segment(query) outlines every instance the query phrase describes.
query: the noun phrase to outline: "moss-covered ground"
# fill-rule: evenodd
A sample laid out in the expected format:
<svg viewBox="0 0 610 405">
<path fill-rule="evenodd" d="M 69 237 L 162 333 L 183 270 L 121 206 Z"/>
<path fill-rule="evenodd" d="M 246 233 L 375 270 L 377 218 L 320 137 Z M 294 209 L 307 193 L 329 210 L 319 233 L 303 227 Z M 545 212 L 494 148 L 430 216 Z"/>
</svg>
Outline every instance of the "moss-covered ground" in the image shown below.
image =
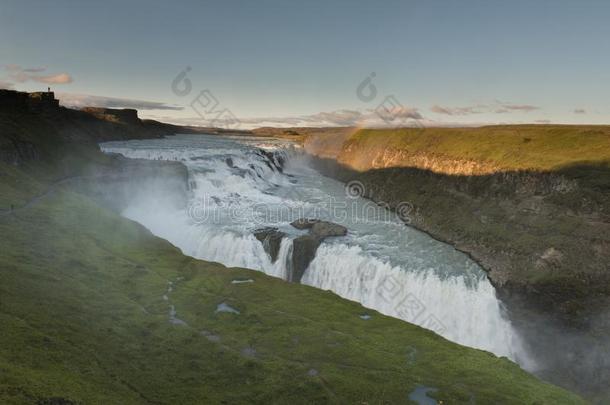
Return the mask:
<svg viewBox="0 0 610 405">
<path fill-rule="evenodd" d="M 481 351 L 461 347 L 419 327 L 374 313 L 332 294 L 301 285 L 289 284 L 254 271 L 234 269 L 185 257 L 170 244 L 151 235 L 147 230 L 68 191 L 59 191 L 26 208 L 0 219 L 1 248 L 0 253 L 0 320 L 0 403 L 30 403 L 50 398 L 62 398 L 81 403 L 363 403 L 406 403 L 409 394 L 418 384 L 438 388 L 434 396 L 445 403 L 579 403 L 578 397 L 536 379 L 509 361 Z M 240 314 L 215 312 L 222 302 L 238 310 Z M 175 305 L 176 317 L 187 324 L 170 323 L 170 305 Z M 359 318 L 364 313 L 372 314 L 370 321 Z M 235 284 L 231 281 L 247 279 L 254 282 Z"/>
<path fill-rule="evenodd" d="M 411 155 L 426 155 L 457 159 L 471 160 L 493 164 L 500 171 L 529 170 L 549 170 L 558 169 L 577 164 L 590 163 L 610 162 L 610 126 L 529 125 L 511 125 L 509 126 L 490 126 L 475 128 L 433 128 L 365 129 L 357 131 L 350 137 L 348 144 L 358 150 L 376 150 L 390 148 L 407 152 Z"/>
<path fill-rule="evenodd" d="M 0 163 L 0 316 L 0 403 L 89 404 L 337 403 L 358 404 L 409 403 L 409 394 L 420 385 L 437 389 L 429 394 L 441 403 L 520 404 L 582 404 L 581 398 L 528 374 L 509 360 L 452 343 L 432 332 L 371 311 L 328 292 L 275 279 L 255 271 L 231 268 L 186 257 L 175 247 L 71 188 L 71 184 L 60 179 L 82 174 L 86 163 L 110 164 L 91 144 L 74 145 L 57 142 L 40 147 L 41 160 L 16 166 Z M 223 304 L 236 312 L 217 311 Z M 366 320 L 359 317 L 366 313 L 372 317 Z"/>
</svg>

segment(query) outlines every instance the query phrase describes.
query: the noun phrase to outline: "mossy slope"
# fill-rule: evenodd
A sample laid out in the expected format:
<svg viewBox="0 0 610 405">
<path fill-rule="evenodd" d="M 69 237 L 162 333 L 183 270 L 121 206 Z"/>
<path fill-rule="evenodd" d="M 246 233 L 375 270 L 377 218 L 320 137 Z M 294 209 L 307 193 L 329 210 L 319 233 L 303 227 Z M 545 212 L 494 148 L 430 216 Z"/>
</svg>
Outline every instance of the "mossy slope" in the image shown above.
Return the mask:
<svg viewBox="0 0 610 405">
<path fill-rule="evenodd" d="M 471 174 L 487 174 L 500 171 L 535 170 L 540 171 L 554 170 L 577 164 L 610 162 L 610 126 L 527 125 L 512 125 L 510 126 L 491 126 L 476 128 L 435 128 L 415 129 L 411 128 L 389 129 L 365 129 L 357 131 L 347 140 L 342 158 L 348 161 L 358 160 L 358 154 L 370 156 L 379 151 L 391 150 L 404 152 L 402 158 L 382 167 L 415 167 L 408 157 L 425 155 L 442 160 L 473 161 L 487 166 L 481 168 L 484 172 L 476 171 Z M 359 169 L 367 170 L 375 167 L 363 164 Z"/>
<path fill-rule="evenodd" d="M 512 362 L 482 351 L 462 347 L 414 325 L 377 314 L 327 292 L 300 285 L 290 284 L 251 270 L 233 269 L 184 257 L 175 247 L 149 233 L 146 229 L 107 210 L 60 184 L 35 202 L 0 217 L 0 323 L 0 403 L 34 403 L 51 398 L 88 403 L 408 403 L 409 393 L 420 384 L 438 389 L 432 396 L 447 403 L 581 403 L 578 397 L 529 375 Z M 30 184 L 29 176 L 16 168 L 0 165 L 1 176 L 0 193 L 30 201 L 49 184 Z M 215 311 L 222 302 L 237 310 L 239 314 Z M 364 312 L 373 315 L 369 321 L 359 318 Z M 30 197 L 15 190 L 34 190 Z M 176 310 L 175 317 L 169 316 L 172 304 Z M 233 280 L 253 280 L 236 285 Z"/>
<path fill-rule="evenodd" d="M 110 163 L 88 144 L 56 143 L 46 148 L 37 144 L 44 159 L 17 167 L 0 163 L 0 192 L 2 204 L 13 205 L 14 210 L 0 212 L 0 403 L 253 403 L 408 403 L 408 394 L 420 384 L 439 389 L 432 395 L 445 403 L 581 404 L 579 397 L 535 378 L 511 362 L 481 351 L 459 346 L 417 326 L 386 317 L 324 291 L 285 282 L 251 270 L 234 269 L 185 257 L 174 246 L 154 236 L 140 225 L 123 218 L 70 189 L 70 183 L 57 182 L 60 178 L 81 174 L 86 160 L 103 166 Z M 217 312 L 218 306 L 224 303 L 240 313 Z M 373 316 L 368 321 L 359 318 L 364 312 Z M 236 280 L 253 280 L 245 283 L 232 283 Z"/>
<path fill-rule="evenodd" d="M 461 347 L 418 327 L 374 313 L 367 322 L 358 316 L 366 312 L 360 305 L 306 286 L 288 284 L 251 270 L 233 269 L 184 257 L 174 246 L 153 236 L 140 226 L 92 204 L 82 196 L 60 190 L 32 206 L 0 219 L 1 244 L 0 267 L 3 281 L 0 287 L 0 315 L 3 327 L 0 336 L 0 402 L 26 402 L 55 397 L 90 403 L 253 403 L 286 402 L 403 403 L 418 383 L 440 389 L 434 396 L 449 403 L 467 403 L 473 399 L 480 403 L 579 403 L 579 398 L 534 378 L 509 361 L 481 351 Z M 169 305 L 175 305 L 176 317 L 189 325 L 170 324 Z M 221 302 L 239 310 L 239 314 L 215 312 Z M 233 284 L 233 280 L 252 279 L 253 283 Z M 168 282 L 173 282 L 173 291 L 167 292 Z"/>
</svg>

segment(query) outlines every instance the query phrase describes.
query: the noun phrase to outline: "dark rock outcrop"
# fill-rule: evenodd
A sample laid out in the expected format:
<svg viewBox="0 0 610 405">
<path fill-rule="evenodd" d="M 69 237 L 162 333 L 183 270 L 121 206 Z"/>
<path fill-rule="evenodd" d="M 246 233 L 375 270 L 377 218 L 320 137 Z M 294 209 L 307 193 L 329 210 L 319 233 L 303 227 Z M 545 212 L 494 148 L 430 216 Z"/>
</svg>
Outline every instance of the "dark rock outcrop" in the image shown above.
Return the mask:
<svg viewBox="0 0 610 405">
<path fill-rule="evenodd" d="M 292 264 L 287 281 L 299 283 L 305 271 L 315 256 L 317 249 L 321 243 L 321 239 L 309 234 L 294 238 L 293 245 Z"/>
<path fill-rule="evenodd" d="M 310 234 L 311 234 L 319 238 L 322 238 L 336 236 L 345 236 L 347 233 L 347 228 L 341 225 L 334 223 L 317 219 L 307 218 L 301 218 L 292 222 L 291 225 L 296 228 L 302 230 L 306 229 L 310 229 Z"/>
<path fill-rule="evenodd" d="M 40 92 L 28 93 L 11 90 L 0 89 L 0 110 L 15 112 L 27 112 L 38 113 L 51 112 L 59 109 L 59 101 L 55 97 L 54 92 L 49 91 L 45 92 Z"/>
<path fill-rule="evenodd" d="M 262 243 L 265 251 L 271 256 L 272 262 L 276 261 L 278 256 L 281 244 L 281 240 L 287 235 L 276 228 L 269 227 L 254 231 L 254 236 Z"/>
<path fill-rule="evenodd" d="M 272 152 L 261 149 L 256 149 L 255 154 L 262 157 L 265 161 L 265 163 L 271 170 L 280 172 L 281 174 L 283 171 L 283 167 L 285 162 L 283 156 L 279 155 Z"/>
<path fill-rule="evenodd" d="M 293 239 L 292 255 L 290 260 L 286 264 L 288 268 L 288 274 L 287 278 L 289 282 L 299 283 L 304 273 L 311 262 L 314 258 L 317 250 L 324 239 L 328 237 L 343 236 L 347 234 L 347 228 L 331 222 L 308 218 L 301 218 L 290 224 L 299 230 L 309 229 L 308 233 Z M 277 261 L 282 239 L 287 235 L 273 227 L 267 227 L 255 231 L 254 236 L 262 243 L 265 250 L 270 256 L 273 262 Z"/>
<path fill-rule="evenodd" d="M 321 239 L 328 237 L 345 236 L 347 233 L 347 228 L 341 225 L 325 221 L 320 221 L 313 224 L 310 230 L 311 235 Z"/>
<path fill-rule="evenodd" d="M 142 121 L 139 119 L 137 110 L 133 109 L 116 109 L 96 107 L 86 107 L 81 110 L 96 117 L 103 120 L 116 123 L 120 123 L 134 125 L 142 125 Z"/>
<path fill-rule="evenodd" d="M 316 219 L 306 218 L 301 218 L 292 222 L 291 225 L 295 228 L 300 230 L 309 229 L 316 223 L 320 221 L 321 220 Z"/>
<path fill-rule="evenodd" d="M 291 225 L 300 230 L 309 229 L 308 234 L 296 238 L 293 242 L 293 248 L 291 268 L 288 277 L 290 282 L 300 282 L 305 271 L 315 256 L 317 249 L 321 243 L 326 237 L 343 236 L 347 235 L 347 228 L 341 225 L 330 222 L 317 219 L 307 218 L 301 218 L 292 222 Z"/>
</svg>

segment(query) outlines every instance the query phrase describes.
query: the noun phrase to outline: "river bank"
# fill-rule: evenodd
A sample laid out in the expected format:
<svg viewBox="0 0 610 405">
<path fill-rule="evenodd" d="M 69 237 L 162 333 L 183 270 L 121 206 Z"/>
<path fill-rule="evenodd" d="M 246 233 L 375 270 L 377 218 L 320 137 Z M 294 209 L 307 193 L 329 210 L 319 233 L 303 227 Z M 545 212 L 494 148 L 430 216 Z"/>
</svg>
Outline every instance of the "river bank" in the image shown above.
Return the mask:
<svg viewBox="0 0 610 405">
<path fill-rule="evenodd" d="M 539 373 L 569 386 L 584 385 L 596 392 L 603 391 L 607 375 L 601 378 L 591 372 L 595 363 L 604 371 L 608 367 L 607 345 L 609 288 L 609 203 L 607 162 L 604 157 L 608 153 L 606 128 L 534 127 L 461 130 L 404 130 L 398 131 L 341 129 L 331 133 L 308 135 L 304 143 L 306 149 L 313 157 L 314 165 L 323 173 L 356 187 L 362 195 L 398 211 L 406 223 L 466 253 L 488 271 L 488 276 L 512 314 L 511 318 L 521 326 L 538 352 L 548 352 L 549 368 Z M 503 144 L 505 157 L 483 160 L 478 155 L 497 156 L 494 143 Z M 553 151 L 553 145 L 541 147 L 554 140 L 557 150 Z M 537 159 L 536 150 L 545 152 Z M 568 339 L 574 347 L 565 347 Z M 541 335 L 546 344 L 540 345 Z M 566 374 L 553 370 L 558 367 Z"/>
<path fill-rule="evenodd" d="M 462 403 L 584 403 L 578 396 L 537 379 L 506 359 L 452 343 L 432 332 L 370 310 L 334 294 L 298 284 L 290 284 L 258 272 L 189 258 L 169 243 L 152 235 L 147 229 L 113 212 L 124 207 L 124 194 L 115 190 L 149 183 L 155 188 L 155 179 L 176 178 L 176 195 L 183 191 L 184 173 L 178 164 L 126 162 L 99 152 L 96 127 L 110 128 L 94 117 L 92 126 L 71 120 L 72 112 L 45 115 L 0 111 L 0 123 L 6 123 L 0 136 L 8 160 L 0 160 L 0 206 L 15 209 L 0 218 L 0 275 L 0 318 L 3 322 L 0 337 L 0 400 L 12 403 L 214 403 L 224 401 L 235 403 L 303 402 L 332 403 L 368 401 L 406 402 L 410 394 L 425 387 L 437 389 L 429 394 L 439 401 Z M 110 139 L 127 139 L 124 132 L 103 132 Z M 143 137 L 156 138 L 155 132 L 148 133 L 127 124 L 127 131 L 138 129 Z M 32 145 L 13 154 L 15 142 Z M 66 122 L 66 129 L 58 129 L 57 120 Z M 68 177 L 79 181 L 57 183 Z"/>
</svg>

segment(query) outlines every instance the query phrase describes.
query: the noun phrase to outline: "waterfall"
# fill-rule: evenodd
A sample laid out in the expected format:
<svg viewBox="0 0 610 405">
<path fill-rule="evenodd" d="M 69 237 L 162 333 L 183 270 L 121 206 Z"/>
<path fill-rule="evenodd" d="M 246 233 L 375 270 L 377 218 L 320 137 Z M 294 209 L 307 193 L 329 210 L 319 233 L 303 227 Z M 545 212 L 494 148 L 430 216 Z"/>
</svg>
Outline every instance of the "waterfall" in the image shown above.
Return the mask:
<svg viewBox="0 0 610 405">
<path fill-rule="evenodd" d="M 327 239 L 321 245 L 301 280 L 303 284 L 334 292 L 340 296 L 380 312 L 427 328 L 457 343 L 490 351 L 517 361 L 524 367 L 530 367 L 519 337 L 503 313 L 503 308 L 483 270 L 464 255 L 416 230 L 405 226 L 390 212 L 381 220 L 364 217 L 360 208 L 370 209 L 366 200 L 347 198 L 340 183 L 324 177 L 305 165 L 293 148 L 284 141 L 256 138 L 188 135 L 158 140 L 111 142 L 101 145 L 103 151 L 121 154 L 130 158 L 182 161 L 186 166 L 192 186 L 189 209 L 180 210 L 166 206 L 154 195 L 135 196 L 123 215 L 144 225 L 152 232 L 179 247 L 186 255 L 205 260 L 219 262 L 231 267 L 243 267 L 262 271 L 271 276 L 287 279 L 290 269 L 294 238 L 305 233 L 290 226 L 291 221 L 303 216 L 319 217 L 341 223 L 349 229 L 348 236 Z M 287 234 L 281 241 L 277 259 L 273 261 L 253 232 L 262 227 L 274 227 Z M 326 206 L 328 201 L 352 207 L 346 216 L 339 218 Z"/>
</svg>

